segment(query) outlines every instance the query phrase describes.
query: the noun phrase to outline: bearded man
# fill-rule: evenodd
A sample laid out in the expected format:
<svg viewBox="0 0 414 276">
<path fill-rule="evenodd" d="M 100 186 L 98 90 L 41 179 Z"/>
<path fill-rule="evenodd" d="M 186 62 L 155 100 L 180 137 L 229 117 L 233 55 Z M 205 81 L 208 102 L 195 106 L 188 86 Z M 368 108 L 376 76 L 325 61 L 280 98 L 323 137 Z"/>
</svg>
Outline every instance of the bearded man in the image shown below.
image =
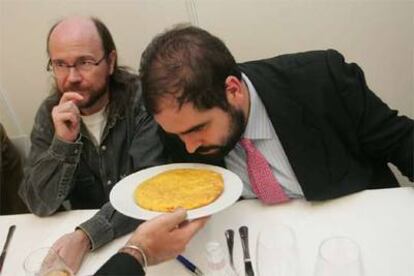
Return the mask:
<svg viewBox="0 0 414 276">
<path fill-rule="evenodd" d="M 409 180 L 414 181 L 413 151 L 414 121 L 391 109 L 370 90 L 366 83 L 362 69 L 354 63 L 346 63 L 344 57 L 335 50 L 318 51 L 290 54 L 237 64 L 233 56 L 222 40 L 206 31 L 197 27 L 179 25 L 155 37 L 147 47 L 142 56 L 140 70 L 145 104 L 165 133 L 165 146 L 173 160 L 181 162 L 205 162 L 224 166 L 239 175 L 244 184 L 243 198 L 257 198 L 266 204 L 282 203 L 298 198 L 314 201 L 332 199 L 366 189 L 375 188 L 395 187 L 399 185 L 387 164 L 392 162 Z"/>
<path fill-rule="evenodd" d="M 162 163 L 162 148 L 157 133 L 157 126 L 142 106 L 141 87 L 138 77 L 127 70 L 117 65 L 117 52 L 110 32 L 102 22 L 95 18 L 71 17 L 62 20 L 52 27 L 47 38 L 47 51 L 49 58 L 48 69 L 53 75 L 55 82 L 54 93 L 43 101 L 37 113 L 31 136 L 31 149 L 28 163 L 25 170 L 25 178 L 20 188 L 20 195 L 31 212 L 39 216 L 48 216 L 65 207 L 73 209 L 101 209 L 94 217 L 80 225 L 74 232 L 64 236 L 55 243 L 54 247 L 73 270 L 77 271 L 84 256 L 89 250 L 97 248 L 109 241 L 136 228 L 138 221 L 126 217 L 115 211 L 108 201 L 110 191 L 121 178 L 140 169 Z"/>
</svg>

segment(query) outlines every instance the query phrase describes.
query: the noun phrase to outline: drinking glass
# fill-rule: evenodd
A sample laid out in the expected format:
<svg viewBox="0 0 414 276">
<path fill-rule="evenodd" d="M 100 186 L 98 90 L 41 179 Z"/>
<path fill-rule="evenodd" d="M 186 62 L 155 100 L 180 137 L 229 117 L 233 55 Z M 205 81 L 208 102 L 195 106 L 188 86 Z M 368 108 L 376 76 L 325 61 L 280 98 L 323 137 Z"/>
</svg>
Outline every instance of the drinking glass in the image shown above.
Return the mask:
<svg viewBox="0 0 414 276">
<path fill-rule="evenodd" d="M 25 258 L 23 265 L 24 270 L 27 276 L 74 276 L 74 274 L 68 267 L 60 257 L 52 248 L 48 247 L 45 247 L 34 250 Z"/>
<path fill-rule="evenodd" d="M 323 241 L 320 246 L 316 264 L 314 276 L 363 276 L 363 269 L 360 249 L 357 243 L 347 237 L 332 237 Z"/>
<path fill-rule="evenodd" d="M 300 263 L 295 234 L 293 230 L 287 225 L 278 224 L 274 225 L 266 226 L 259 231 L 256 246 L 256 266 L 259 276 L 298 276 L 300 269 L 299 265 Z"/>
</svg>

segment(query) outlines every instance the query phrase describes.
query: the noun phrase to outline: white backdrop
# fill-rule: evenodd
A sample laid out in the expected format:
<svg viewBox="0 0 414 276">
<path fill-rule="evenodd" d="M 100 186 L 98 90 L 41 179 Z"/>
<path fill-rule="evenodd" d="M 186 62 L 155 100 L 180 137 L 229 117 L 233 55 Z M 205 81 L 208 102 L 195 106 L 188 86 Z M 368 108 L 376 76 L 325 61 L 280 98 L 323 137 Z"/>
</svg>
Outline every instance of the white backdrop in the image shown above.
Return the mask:
<svg viewBox="0 0 414 276">
<path fill-rule="evenodd" d="M 239 62 L 299 51 L 334 48 L 342 52 L 349 62 L 356 62 L 364 69 L 367 80 L 372 90 L 393 108 L 398 109 L 404 114 L 414 118 L 414 2 L 393 0 L 385 1 L 361 0 L 300 1 L 228 0 L 32 0 L 0 0 L 0 90 L 7 99 L 14 114 L 6 111 L 2 101 L 0 105 L 0 121 L 4 124 L 11 135 L 29 134 L 32 127 L 34 115 L 41 102 L 48 94 L 51 79 L 45 69 L 47 61 L 46 50 L 46 36 L 49 29 L 57 20 L 65 16 L 78 14 L 97 16 L 105 22 L 111 31 L 117 44 L 120 63 L 136 69 L 139 63 L 140 54 L 154 35 L 178 22 L 193 22 L 217 35 L 225 41 Z"/>
</svg>

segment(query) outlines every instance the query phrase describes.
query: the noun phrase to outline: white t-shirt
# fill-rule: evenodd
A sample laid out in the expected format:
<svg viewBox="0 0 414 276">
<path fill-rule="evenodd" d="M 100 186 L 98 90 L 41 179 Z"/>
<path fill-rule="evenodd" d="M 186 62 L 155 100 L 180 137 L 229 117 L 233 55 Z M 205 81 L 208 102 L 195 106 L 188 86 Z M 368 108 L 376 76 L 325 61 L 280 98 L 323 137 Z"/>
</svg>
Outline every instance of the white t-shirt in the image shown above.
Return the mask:
<svg viewBox="0 0 414 276">
<path fill-rule="evenodd" d="M 264 106 L 253 85 L 244 73 L 242 74 L 243 80 L 246 84 L 249 91 L 250 103 L 251 103 L 249 116 L 243 137 L 251 139 L 255 146 L 267 160 L 271 168 L 274 175 L 279 181 L 288 197 L 293 198 L 299 198 L 303 197 L 303 192 L 284 150 L 275 130 L 267 114 Z M 257 198 L 252 190 L 249 179 L 247 169 L 245 152 L 239 142 L 230 153 L 225 158 L 226 167 L 237 174 L 242 179 L 244 186 L 242 194 L 244 198 Z"/>
<path fill-rule="evenodd" d="M 85 116 L 81 116 L 82 120 L 84 123 L 88 131 L 95 146 L 99 146 L 101 142 L 102 135 L 107 121 L 108 115 L 107 109 L 106 106 L 99 111 L 93 114 Z"/>
</svg>

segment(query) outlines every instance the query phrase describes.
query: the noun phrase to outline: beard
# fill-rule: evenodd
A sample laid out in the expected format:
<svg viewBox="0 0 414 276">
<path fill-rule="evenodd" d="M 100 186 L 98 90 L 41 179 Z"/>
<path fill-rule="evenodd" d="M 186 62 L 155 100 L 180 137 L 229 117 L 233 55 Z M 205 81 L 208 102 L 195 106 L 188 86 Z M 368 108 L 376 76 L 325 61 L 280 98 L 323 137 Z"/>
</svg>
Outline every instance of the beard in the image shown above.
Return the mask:
<svg viewBox="0 0 414 276">
<path fill-rule="evenodd" d="M 88 109 L 92 107 L 104 96 L 105 96 L 108 91 L 108 90 L 107 86 L 101 88 L 96 90 L 88 90 L 84 89 L 78 85 L 74 84 L 76 85 L 72 85 L 65 91 L 74 91 L 85 97 L 86 96 L 88 97 L 86 101 L 79 102 L 77 105 L 79 109 Z"/>
<path fill-rule="evenodd" d="M 245 130 L 246 119 L 242 110 L 230 106 L 229 110 L 227 112 L 230 118 L 230 128 L 226 137 L 225 137 L 220 145 L 216 145 L 202 146 L 197 149 L 194 154 L 202 158 L 214 159 L 217 158 L 223 158 L 233 149 L 240 139 L 240 138 Z"/>
</svg>

